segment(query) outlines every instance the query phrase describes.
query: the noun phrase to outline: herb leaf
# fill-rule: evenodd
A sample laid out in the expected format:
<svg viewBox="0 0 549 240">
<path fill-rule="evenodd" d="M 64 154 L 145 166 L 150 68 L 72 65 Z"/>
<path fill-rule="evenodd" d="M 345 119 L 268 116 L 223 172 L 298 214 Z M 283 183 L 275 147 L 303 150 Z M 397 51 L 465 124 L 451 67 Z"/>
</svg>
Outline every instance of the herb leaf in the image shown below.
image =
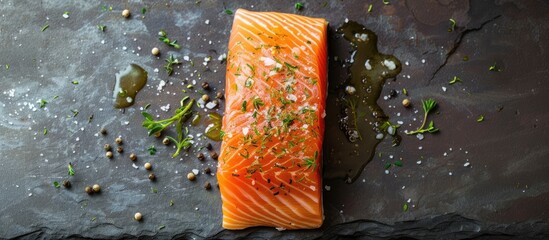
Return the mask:
<svg viewBox="0 0 549 240">
<path fill-rule="evenodd" d="M 233 13 L 233 11 L 229 9 L 226 9 L 225 12 L 227 15 L 232 15 Z"/>
<path fill-rule="evenodd" d="M 294 4 L 295 9 L 299 11 L 303 9 L 304 5 L 302 2 L 298 2 Z"/>
<path fill-rule="evenodd" d="M 449 82 L 449 84 L 453 84 L 458 82 L 462 82 L 460 78 L 456 76 L 452 77 L 454 78 Z"/>
<path fill-rule="evenodd" d="M 479 122 L 483 122 L 484 120 L 484 115 L 480 115 L 477 119 L 476 121 Z"/>
<path fill-rule="evenodd" d="M 489 67 L 489 71 L 501 72 L 502 70 L 502 69 L 498 67 L 496 63 L 495 63 Z"/>
<path fill-rule="evenodd" d="M 152 145 L 148 147 L 147 150 L 148 151 L 150 155 L 155 155 L 157 151 L 154 145 Z"/>
<path fill-rule="evenodd" d="M 54 180 L 53 184 L 55 188 L 60 188 L 60 186 L 59 182 L 55 181 Z"/>
<path fill-rule="evenodd" d="M 451 18 L 449 19 L 450 23 L 450 27 L 448 28 L 448 32 L 450 32 L 454 31 L 454 30 L 456 26 L 456 21 L 453 19 Z"/>
<path fill-rule="evenodd" d="M 104 25 L 97 25 L 97 27 L 100 31 L 104 32 L 106 30 L 106 26 Z"/>
<path fill-rule="evenodd" d="M 70 176 L 74 176 L 75 174 L 74 168 L 73 167 L 71 163 L 69 163 L 68 166 L 68 175 Z"/>
<path fill-rule="evenodd" d="M 50 25 L 46 25 L 41 28 L 41 32 L 43 32 L 50 27 L 48 26 Z"/>
</svg>

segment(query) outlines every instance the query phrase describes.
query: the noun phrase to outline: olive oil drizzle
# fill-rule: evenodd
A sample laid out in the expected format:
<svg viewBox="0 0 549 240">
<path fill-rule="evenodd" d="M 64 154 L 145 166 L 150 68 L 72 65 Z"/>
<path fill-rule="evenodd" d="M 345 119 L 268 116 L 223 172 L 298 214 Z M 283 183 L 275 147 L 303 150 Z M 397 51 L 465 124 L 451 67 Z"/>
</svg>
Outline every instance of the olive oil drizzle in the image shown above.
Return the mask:
<svg viewBox="0 0 549 240">
<path fill-rule="evenodd" d="M 350 183 L 357 179 L 368 162 L 373 158 L 376 146 L 381 142 L 380 136 L 386 136 L 388 132 L 381 127 L 389 119 L 377 104 L 385 80 L 396 77 L 401 72 L 401 63 L 395 56 L 379 53 L 377 46 L 377 35 L 363 26 L 353 21 L 349 21 L 337 29 L 337 33 L 342 35 L 352 46 L 351 64 L 348 69 L 349 77 L 343 84 L 336 86 L 335 105 L 339 108 L 338 125 L 340 132 L 327 131 L 325 153 L 327 157 L 325 161 L 325 178 L 341 178 Z M 398 145 L 401 136 L 393 135 L 393 144 Z M 340 139 L 344 137 L 346 141 Z"/>
</svg>

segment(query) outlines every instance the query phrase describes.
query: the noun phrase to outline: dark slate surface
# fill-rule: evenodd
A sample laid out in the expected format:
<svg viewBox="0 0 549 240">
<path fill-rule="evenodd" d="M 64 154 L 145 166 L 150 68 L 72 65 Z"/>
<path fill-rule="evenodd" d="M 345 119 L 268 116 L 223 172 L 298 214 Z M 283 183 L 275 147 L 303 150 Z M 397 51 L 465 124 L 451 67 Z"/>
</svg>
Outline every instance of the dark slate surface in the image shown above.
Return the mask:
<svg viewBox="0 0 549 240">
<path fill-rule="evenodd" d="M 380 51 L 397 57 L 404 63 L 402 72 L 395 80 L 386 83 L 383 96 L 391 89 L 408 89 L 414 108 L 401 108 L 402 93 L 395 99 L 378 101 L 393 122 L 404 121 L 400 131 L 416 129 L 421 119 L 420 99 L 431 97 L 439 101 L 439 108 L 432 118 L 441 130 L 439 134 L 427 135 L 421 141 L 412 136 L 405 136 L 400 147 L 392 147 L 388 139 L 377 147 L 378 153 L 354 184 L 345 184 L 342 179 L 324 179 L 330 191 L 324 190 L 325 223 L 322 229 L 280 232 L 265 227 L 230 232 L 221 228 L 220 198 L 218 189 L 207 191 L 202 188 L 204 181 L 216 182 L 215 177 L 200 173 L 196 182 L 187 181 L 185 175 L 193 169 L 215 168 L 216 162 L 209 158 L 202 162 L 193 157 L 198 148 L 208 142 L 198 135 L 204 127 L 190 129 L 197 141 L 189 156 L 171 159 L 172 149 L 161 144 L 159 139 L 146 137 L 146 130 L 141 127 L 140 108 L 150 103 L 152 112 L 165 118 L 168 114 L 160 109 L 169 103 L 172 111 L 177 107 L 188 81 L 209 82 L 216 90 L 222 90 L 225 66 L 217 59 L 226 49 L 232 17 L 224 13 L 224 8 L 296 12 L 293 1 L 201 1 L 199 5 L 192 1 L 177 2 L 167 1 L 38 1 L 0 0 L 0 145 L 2 152 L 0 159 L 0 238 L 104 238 L 111 239 L 141 237 L 197 239 L 209 238 L 272 239 L 425 238 L 456 239 L 475 237 L 480 239 L 549 238 L 549 147 L 549 114 L 545 105 L 548 94 L 549 5 L 544 1 L 392 1 L 389 6 L 375 0 L 372 13 L 367 13 L 369 3 L 361 1 L 304 1 L 305 7 L 299 14 L 326 18 L 331 24 L 330 56 L 348 57 L 349 46 L 341 39 L 335 39 L 334 29 L 347 18 L 361 23 L 378 34 Z M 139 95 L 135 105 L 123 112 L 110 107 L 115 73 L 131 63 L 139 64 L 149 72 L 149 83 Z M 169 54 L 191 57 L 195 65 L 185 62 L 169 78 L 163 70 L 164 59 Z M 124 152 L 107 161 L 101 148 L 104 143 L 114 144 L 114 138 L 120 135 L 125 139 Z M 178 51 L 157 41 L 157 31 L 165 29 L 169 36 L 180 41 L 182 48 Z M 333 84 L 344 80 L 346 73 L 341 64 L 330 61 L 330 80 Z M 151 183 L 142 165 L 152 161 L 158 181 Z M 82 188 L 95 183 L 102 185 L 102 193 L 89 197 Z M 74 185 L 70 190 L 53 188 L 52 182 L 70 179 Z M 384 164 L 399 159 L 405 165 L 385 173 Z M 132 10 L 132 18 L 125 20 L 119 15 L 124 7 Z M 136 170 L 128 159 L 130 151 L 138 155 Z M 68 178 L 66 165 L 71 161 L 77 174 Z M 162 57 L 150 56 L 150 48 L 161 47 Z M 448 32 L 449 17 L 457 21 L 456 31 Z M 145 216 L 141 223 L 131 219 L 137 210 Z M 151 157 L 145 149 L 154 144 L 159 152 Z M 495 63 L 504 71 L 490 73 L 487 68 Z M 455 75 L 464 81 L 453 86 L 447 83 Z M 36 103 L 40 98 L 49 102 L 44 110 Z M 110 133 L 104 137 L 96 134 L 102 126 Z M 168 83 L 161 91 L 156 90 L 162 79 Z M 214 59 L 206 66 L 201 64 L 208 55 Z M 108 26 L 105 32 L 97 31 L 97 24 Z M 485 122 L 476 123 L 478 115 L 485 115 Z M 331 130 L 326 136 L 338 137 L 338 132 Z M 409 210 L 404 212 L 403 205 L 409 200 Z M 68 19 L 61 17 L 65 11 L 71 12 Z M 77 109 L 80 113 L 73 118 L 71 110 Z M 143 18 L 141 7 L 148 9 Z M 198 97 L 199 93 L 193 90 L 191 96 Z M 39 31 L 47 23 L 49 29 Z"/>
</svg>

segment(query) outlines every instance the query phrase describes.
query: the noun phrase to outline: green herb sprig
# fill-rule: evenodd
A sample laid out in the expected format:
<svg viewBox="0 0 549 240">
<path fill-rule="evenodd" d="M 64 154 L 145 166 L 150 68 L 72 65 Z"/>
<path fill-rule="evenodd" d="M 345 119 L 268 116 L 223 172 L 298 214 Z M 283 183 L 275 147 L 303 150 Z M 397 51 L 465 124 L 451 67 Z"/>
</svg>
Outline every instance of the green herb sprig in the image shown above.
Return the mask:
<svg viewBox="0 0 549 240">
<path fill-rule="evenodd" d="M 167 33 L 163 30 L 162 29 L 159 33 L 160 36 L 159 39 L 161 41 L 168 45 L 173 47 L 177 49 L 180 49 L 180 45 L 177 42 L 177 40 L 170 40 L 172 39 L 168 38 Z"/>
<path fill-rule="evenodd" d="M 72 163 L 69 163 L 68 166 L 68 175 L 70 176 L 74 176 L 75 174 L 74 167 L 73 169 Z"/>
<path fill-rule="evenodd" d="M 456 76 L 455 75 L 451 81 L 449 81 L 449 82 L 450 85 L 454 84 L 458 82 L 462 82 L 460 78 Z"/>
<path fill-rule="evenodd" d="M 425 127 L 426 123 L 428 114 L 436 107 L 436 101 L 432 99 L 428 99 L 426 100 L 422 100 L 422 104 L 424 112 L 424 118 L 421 127 L 416 130 L 411 132 L 407 132 L 408 135 L 411 135 L 421 133 L 427 133 L 425 132 L 433 133 L 439 131 L 439 129 L 435 128 L 434 123 L 433 121 L 430 121 L 426 129 Z"/>
<path fill-rule="evenodd" d="M 141 112 L 145 119 L 141 125 L 147 129 L 148 129 L 148 135 L 150 136 L 162 131 L 173 123 L 181 119 L 185 119 L 189 118 L 192 114 L 191 109 L 195 99 L 191 99 L 187 104 L 182 106 L 176 110 L 176 114 L 169 118 L 161 120 L 155 121 L 152 115 L 146 112 Z M 185 97 L 185 98 L 181 100 L 182 103 L 186 101 L 189 97 Z"/>
<path fill-rule="evenodd" d="M 166 65 L 165 63 L 164 67 L 168 75 L 169 76 L 173 74 L 173 65 L 177 65 L 182 63 L 172 55 L 171 55 L 164 61 L 166 61 Z"/>
<path fill-rule="evenodd" d="M 165 136 L 169 139 L 176 145 L 176 152 L 171 156 L 174 158 L 179 155 L 181 150 L 190 148 L 192 144 L 190 137 L 184 135 L 188 135 L 188 129 L 186 128 L 184 134 L 182 127 L 184 122 L 190 118 L 192 114 L 191 109 L 195 101 L 194 99 L 189 99 L 189 97 L 186 97 L 181 100 L 181 106 L 175 111 L 175 115 L 169 118 L 161 120 L 155 121 L 152 116 L 146 112 L 141 112 L 145 119 L 142 124 L 142 126 L 148 129 L 148 136 L 161 132 L 169 126 L 175 122 L 177 135 L 177 139 L 170 136 Z M 184 103 L 189 100 L 186 104 Z"/>
<path fill-rule="evenodd" d="M 303 9 L 304 5 L 302 2 L 298 2 L 294 4 L 294 8 L 299 11 Z"/>
</svg>

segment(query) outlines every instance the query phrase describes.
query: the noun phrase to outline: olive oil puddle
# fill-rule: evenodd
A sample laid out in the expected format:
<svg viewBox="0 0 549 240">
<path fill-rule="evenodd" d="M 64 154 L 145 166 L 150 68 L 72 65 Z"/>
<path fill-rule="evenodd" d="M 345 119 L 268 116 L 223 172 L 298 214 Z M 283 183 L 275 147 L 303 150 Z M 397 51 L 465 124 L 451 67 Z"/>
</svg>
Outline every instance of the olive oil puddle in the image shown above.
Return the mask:
<svg viewBox="0 0 549 240">
<path fill-rule="evenodd" d="M 137 93 L 146 85 L 147 81 L 148 73 L 141 67 L 135 64 L 130 64 L 127 68 L 117 73 L 116 74 L 116 80 L 113 93 L 114 103 L 114 108 L 125 108 L 133 105 L 134 104 Z"/>
<path fill-rule="evenodd" d="M 340 178 L 349 183 L 354 182 L 360 175 L 367 163 L 373 158 L 376 147 L 385 136 L 390 135 L 393 139 L 393 144 L 398 145 L 400 137 L 392 131 L 388 134 L 387 129 L 388 118 L 377 104 L 385 80 L 396 77 L 401 70 L 401 63 L 396 57 L 379 53 L 377 47 L 377 35 L 356 22 L 350 21 L 337 28 L 337 33 L 342 35 L 351 44 L 352 50 L 350 66 L 347 70 L 349 75 L 344 83 L 331 85 L 327 108 L 328 112 L 326 119 L 327 125 L 324 155 L 326 156 L 324 170 L 324 178 Z"/>
<path fill-rule="evenodd" d="M 206 124 L 205 135 L 207 137 L 212 140 L 217 141 L 221 141 L 223 136 L 222 133 L 222 117 L 220 114 L 214 113 L 208 113 L 207 116 L 205 123 Z"/>
</svg>

